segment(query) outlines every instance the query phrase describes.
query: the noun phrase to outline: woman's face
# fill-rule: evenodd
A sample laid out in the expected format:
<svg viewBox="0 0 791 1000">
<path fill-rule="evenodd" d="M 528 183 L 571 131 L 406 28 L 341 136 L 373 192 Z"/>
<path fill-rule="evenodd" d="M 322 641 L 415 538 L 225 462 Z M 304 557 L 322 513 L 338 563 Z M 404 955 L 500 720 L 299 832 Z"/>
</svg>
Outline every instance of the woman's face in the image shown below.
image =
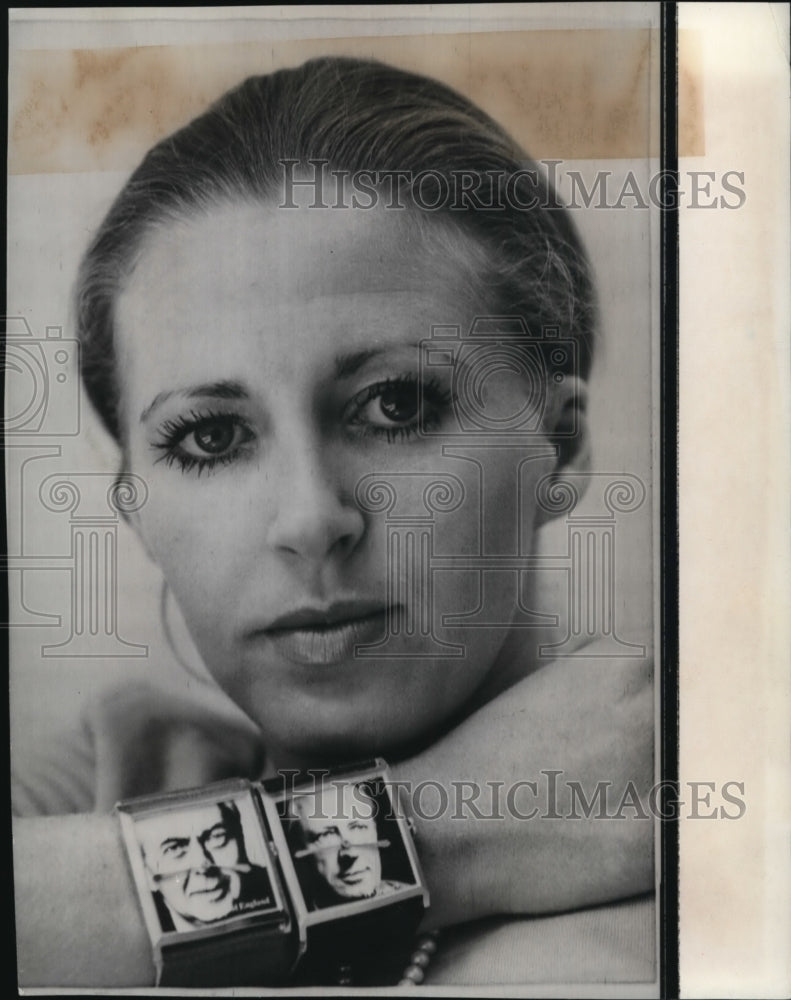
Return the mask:
<svg viewBox="0 0 791 1000">
<path fill-rule="evenodd" d="M 451 367 L 422 371 L 420 342 L 430 337 L 433 325 L 459 325 L 463 331 L 487 308 L 473 278 L 472 249 L 461 234 L 441 241 L 425 235 L 403 211 L 283 209 L 240 201 L 151 232 L 116 306 L 128 464 L 149 486 L 149 500 L 138 516 L 138 531 L 177 599 L 198 648 L 218 683 L 261 727 L 276 764 L 346 758 L 391 750 L 425 737 L 456 712 L 495 668 L 514 608 L 514 573 L 489 574 L 486 603 L 498 628 L 444 627 L 442 616 L 476 611 L 480 603 L 481 574 L 474 569 L 428 570 L 433 555 L 517 554 L 514 539 L 533 539 L 533 486 L 555 463 L 546 441 L 521 468 L 514 448 L 484 455 L 443 438 L 443 430 L 456 430 Z M 530 389 L 521 376 L 495 365 L 483 389 L 482 403 L 494 414 L 519 412 Z M 464 501 L 450 514 L 426 509 L 425 487 L 451 474 L 464 488 Z M 368 509 L 355 488 L 372 472 L 392 485 L 397 502 L 388 515 Z M 390 636 L 382 657 L 357 649 Z M 426 641 L 426 628 L 462 655 Z M 433 532 L 430 551 L 420 545 Z"/>
</svg>

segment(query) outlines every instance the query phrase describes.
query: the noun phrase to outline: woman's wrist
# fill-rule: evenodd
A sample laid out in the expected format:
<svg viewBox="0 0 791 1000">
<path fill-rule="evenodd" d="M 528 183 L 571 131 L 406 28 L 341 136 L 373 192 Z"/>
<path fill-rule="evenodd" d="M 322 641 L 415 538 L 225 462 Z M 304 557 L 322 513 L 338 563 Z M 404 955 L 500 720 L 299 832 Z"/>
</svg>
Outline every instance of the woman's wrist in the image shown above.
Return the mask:
<svg viewBox="0 0 791 1000">
<path fill-rule="evenodd" d="M 78 815 L 14 820 L 14 859 L 19 983 L 30 986 L 142 986 L 154 983 L 154 969 L 150 946 L 124 853 L 117 820 L 110 816 Z"/>
<path fill-rule="evenodd" d="M 647 794 L 652 774 L 653 693 L 650 662 L 638 657 L 614 662 L 600 658 L 585 666 L 578 660 L 555 660 L 478 709 L 435 745 L 390 768 L 414 820 L 419 854 L 432 900 L 426 926 L 437 927 L 499 914 L 547 913 L 600 904 L 651 890 L 654 876 L 651 848 L 654 827 L 650 819 L 627 815 L 621 823 L 602 822 L 597 813 L 571 816 L 569 782 L 574 781 L 590 796 L 605 781 L 619 797 L 631 783 L 639 797 Z"/>
</svg>

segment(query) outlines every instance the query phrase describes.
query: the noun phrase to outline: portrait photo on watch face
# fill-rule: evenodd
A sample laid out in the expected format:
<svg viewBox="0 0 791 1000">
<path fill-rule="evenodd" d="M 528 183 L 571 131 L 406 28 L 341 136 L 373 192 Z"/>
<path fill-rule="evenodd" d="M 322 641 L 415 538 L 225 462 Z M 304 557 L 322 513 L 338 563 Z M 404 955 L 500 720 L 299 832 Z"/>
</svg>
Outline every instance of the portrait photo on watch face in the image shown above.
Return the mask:
<svg viewBox="0 0 791 1000">
<path fill-rule="evenodd" d="M 415 886 L 416 880 L 388 794 L 381 781 L 337 782 L 326 783 L 304 791 L 297 791 L 280 805 L 279 810 L 291 857 L 307 909 L 311 911 L 397 896 L 400 891 Z"/>
<path fill-rule="evenodd" d="M 271 877 L 260 844 L 260 831 L 251 828 L 257 821 L 255 814 L 246 810 L 247 802 L 228 798 L 148 813 L 135 817 L 134 829 L 141 853 L 147 887 L 151 893 L 162 932 L 189 932 L 223 924 L 238 917 L 251 916 L 273 909 L 276 903 Z"/>
</svg>

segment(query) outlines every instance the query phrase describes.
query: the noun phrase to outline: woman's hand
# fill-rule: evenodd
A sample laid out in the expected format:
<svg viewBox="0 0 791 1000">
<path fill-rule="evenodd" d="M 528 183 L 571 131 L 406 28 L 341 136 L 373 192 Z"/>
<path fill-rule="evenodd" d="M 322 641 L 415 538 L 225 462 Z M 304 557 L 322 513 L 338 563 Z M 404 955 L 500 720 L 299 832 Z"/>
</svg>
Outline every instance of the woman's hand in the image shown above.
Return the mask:
<svg viewBox="0 0 791 1000">
<path fill-rule="evenodd" d="M 610 782 L 605 811 L 615 814 L 630 780 L 643 804 L 653 776 L 654 700 L 650 660 L 597 658 L 593 643 L 586 658 L 573 657 L 550 662 L 483 706 L 428 750 L 391 768 L 395 779 L 407 783 L 413 795 L 421 782 L 429 782 L 417 802 L 425 817 L 437 808 L 430 788 L 440 782 L 448 792 L 448 807 L 436 821 L 416 815 L 419 852 L 433 900 L 426 925 L 445 926 L 498 913 L 536 913 L 580 908 L 644 892 L 653 888 L 653 823 L 626 806 L 623 819 L 598 819 L 598 802 L 588 817 L 579 798 L 574 819 L 567 781 L 577 781 L 589 802 L 601 782 Z M 143 985 L 154 981 L 150 950 L 114 819 L 102 815 L 19 820 L 15 829 L 15 883 L 20 982 L 30 985 Z M 90 716 L 97 757 L 105 769 L 96 786 L 100 807 L 106 809 L 122 796 L 153 790 L 153 778 L 167 786 L 204 783 L 230 774 L 252 774 L 262 750 L 254 728 L 206 696 L 168 697 L 158 690 L 152 716 L 151 688 L 139 687 L 134 695 L 120 691 L 93 705 Z M 554 813 L 564 818 L 549 818 L 549 772 L 558 772 Z M 500 818 L 491 820 L 493 782 L 500 783 Z M 522 784 L 534 780 L 537 794 Z M 80 921 L 69 920 L 68 913 L 80 913 Z M 169 751 L 162 757 L 164 734 Z"/>
<path fill-rule="evenodd" d="M 395 779 L 405 782 L 412 793 L 420 855 L 431 894 L 430 926 L 442 926 L 499 913 L 525 914 L 567 910 L 611 901 L 651 890 L 654 884 L 653 849 L 654 825 L 645 801 L 653 780 L 654 696 L 650 658 L 608 659 L 595 641 L 585 649 L 586 656 L 561 658 L 546 664 L 473 713 L 437 744 L 392 768 Z M 428 818 L 442 806 L 435 782 L 447 789 L 448 806 L 436 820 Z M 578 783 L 573 794 L 567 782 Z M 416 794 L 421 782 L 429 783 Z"/>
<path fill-rule="evenodd" d="M 197 786 L 230 777 L 257 778 L 263 770 L 264 751 L 260 733 L 255 725 L 213 687 L 206 685 L 187 689 L 173 689 L 143 681 L 139 681 L 108 690 L 90 704 L 84 717 L 91 734 L 95 757 L 95 811 L 108 813 L 119 799 L 150 793 Z"/>
</svg>

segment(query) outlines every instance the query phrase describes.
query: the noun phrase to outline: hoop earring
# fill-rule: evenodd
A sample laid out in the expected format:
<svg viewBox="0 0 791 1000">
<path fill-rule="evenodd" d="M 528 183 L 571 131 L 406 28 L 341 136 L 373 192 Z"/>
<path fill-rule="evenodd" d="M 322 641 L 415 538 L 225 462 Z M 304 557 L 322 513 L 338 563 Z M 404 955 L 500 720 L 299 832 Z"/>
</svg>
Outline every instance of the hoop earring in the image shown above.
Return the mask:
<svg viewBox="0 0 791 1000">
<path fill-rule="evenodd" d="M 191 678 L 211 688 L 212 683 L 208 676 L 203 674 L 181 654 L 175 641 L 168 616 L 168 597 L 170 593 L 170 589 L 164 577 L 161 582 L 159 609 L 162 629 L 167 645 L 177 662 Z"/>
</svg>

